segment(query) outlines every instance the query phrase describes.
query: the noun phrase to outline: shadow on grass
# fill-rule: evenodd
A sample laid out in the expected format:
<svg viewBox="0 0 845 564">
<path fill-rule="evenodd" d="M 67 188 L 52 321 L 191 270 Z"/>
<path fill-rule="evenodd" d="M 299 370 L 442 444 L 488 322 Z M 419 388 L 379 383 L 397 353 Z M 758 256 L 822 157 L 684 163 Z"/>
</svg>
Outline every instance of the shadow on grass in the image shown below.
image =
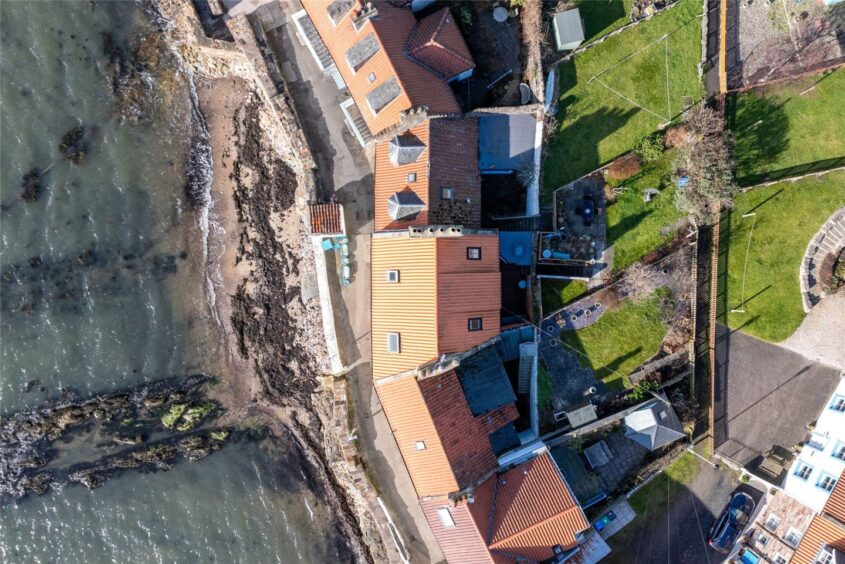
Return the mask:
<svg viewBox="0 0 845 564">
<path fill-rule="evenodd" d="M 584 26 L 585 44 L 627 23 L 627 15 L 624 0 L 606 0 L 602 1 L 590 0 L 583 0 L 577 4 Z"/>
<path fill-rule="evenodd" d="M 788 100 L 778 103 L 769 98 L 751 93 L 729 97 L 727 104 L 727 113 L 729 126 L 736 136 L 735 153 L 737 165 L 737 175 L 741 184 L 747 184 L 746 179 L 761 176 L 753 173 L 774 162 L 789 148 L 788 132 L 790 127 L 789 118 L 783 108 Z"/>
</svg>

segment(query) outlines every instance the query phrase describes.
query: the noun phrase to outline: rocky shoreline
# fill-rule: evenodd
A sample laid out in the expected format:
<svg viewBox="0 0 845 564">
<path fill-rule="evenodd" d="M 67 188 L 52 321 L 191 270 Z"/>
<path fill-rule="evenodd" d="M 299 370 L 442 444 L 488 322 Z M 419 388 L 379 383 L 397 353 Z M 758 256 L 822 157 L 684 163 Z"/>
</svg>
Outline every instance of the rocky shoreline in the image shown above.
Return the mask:
<svg viewBox="0 0 845 564">
<path fill-rule="evenodd" d="M 183 379 L 172 378 L 88 399 L 79 399 L 72 391 L 66 390 L 61 399 L 42 407 L 30 408 L 0 419 L 0 502 L 18 501 L 30 493 L 41 495 L 53 486 L 80 483 L 94 490 L 118 472 L 130 469 L 167 469 L 180 459 L 199 460 L 220 449 L 232 436 L 234 428 L 213 426 L 223 412 L 218 403 L 206 397 L 204 387 L 213 380 L 207 375 L 199 374 Z M 78 458 L 79 444 L 94 443 L 84 462 L 62 464 L 65 457 Z"/>
<path fill-rule="evenodd" d="M 309 236 L 305 222 L 309 167 L 290 129 L 295 118 L 280 115 L 263 87 L 253 63 L 241 50 L 242 39 L 235 30 L 236 42 L 227 44 L 204 37 L 191 5 L 173 0 L 157 0 L 154 5 L 168 26 L 167 41 L 180 56 L 197 88 L 198 106 L 207 125 L 213 164 L 209 217 L 212 224 L 208 267 L 215 270 L 212 300 L 225 341 L 226 366 L 211 396 L 227 408 L 225 422 L 236 426 L 244 419 L 260 423 L 277 436 L 294 440 L 300 453 L 312 466 L 308 481 L 323 495 L 333 514 L 333 525 L 343 534 L 357 562 L 386 561 L 382 540 L 370 512 L 349 478 L 338 470 L 341 449 L 331 422 L 331 394 L 321 386 L 328 367 Z"/>
</svg>

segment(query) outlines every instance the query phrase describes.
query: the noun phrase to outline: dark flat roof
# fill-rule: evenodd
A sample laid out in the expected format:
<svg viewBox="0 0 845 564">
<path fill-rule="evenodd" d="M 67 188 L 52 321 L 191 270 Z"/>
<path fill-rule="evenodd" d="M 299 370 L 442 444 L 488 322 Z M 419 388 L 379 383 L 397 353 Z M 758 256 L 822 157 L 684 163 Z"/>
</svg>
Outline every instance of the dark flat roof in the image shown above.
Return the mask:
<svg viewBox="0 0 845 564">
<path fill-rule="evenodd" d="M 519 170 L 528 163 L 533 165 L 537 120 L 533 115 L 519 114 L 484 114 L 479 117 L 479 168 L 482 172 L 505 171 Z"/>
<path fill-rule="evenodd" d="M 479 415 L 516 401 L 516 397 L 498 354 L 494 346 L 488 346 L 477 353 L 463 360 L 456 371 L 471 411 L 473 415 Z"/>
</svg>

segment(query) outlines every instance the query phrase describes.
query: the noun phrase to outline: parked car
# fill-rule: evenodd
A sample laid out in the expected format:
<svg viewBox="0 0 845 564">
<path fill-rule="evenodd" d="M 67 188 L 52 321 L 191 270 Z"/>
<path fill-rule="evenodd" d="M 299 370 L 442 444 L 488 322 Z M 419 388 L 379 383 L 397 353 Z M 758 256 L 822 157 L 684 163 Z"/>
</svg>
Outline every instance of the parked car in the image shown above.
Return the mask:
<svg viewBox="0 0 845 564">
<path fill-rule="evenodd" d="M 746 526 L 755 508 L 755 502 L 748 494 L 741 492 L 735 492 L 730 497 L 727 505 L 710 530 L 708 543 L 714 549 L 722 553 L 728 554 L 742 531 Z"/>
</svg>

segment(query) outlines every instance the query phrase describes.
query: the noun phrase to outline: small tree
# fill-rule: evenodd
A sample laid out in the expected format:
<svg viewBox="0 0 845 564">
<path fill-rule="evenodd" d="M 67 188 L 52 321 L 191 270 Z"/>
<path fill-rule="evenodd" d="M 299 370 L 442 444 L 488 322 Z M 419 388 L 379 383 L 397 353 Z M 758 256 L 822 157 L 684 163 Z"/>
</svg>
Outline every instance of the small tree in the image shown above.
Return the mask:
<svg viewBox="0 0 845 564">
<path fill-rule="evenodd" d="M 685 123 L 689 133 L 689 142 L 679 149 L 674 168 L 674 179 L 678 186 L 675 202 L 677 207 L 689 216 L 696 225 L 711 224 L 722 207 L 731 207 L 733 195 L 738 189 L 734 179 L 733 140 L 732 134 L 726 130 L 724 118 L 716 111 L 701 105 L 689 111 Z"/>
</svg>

